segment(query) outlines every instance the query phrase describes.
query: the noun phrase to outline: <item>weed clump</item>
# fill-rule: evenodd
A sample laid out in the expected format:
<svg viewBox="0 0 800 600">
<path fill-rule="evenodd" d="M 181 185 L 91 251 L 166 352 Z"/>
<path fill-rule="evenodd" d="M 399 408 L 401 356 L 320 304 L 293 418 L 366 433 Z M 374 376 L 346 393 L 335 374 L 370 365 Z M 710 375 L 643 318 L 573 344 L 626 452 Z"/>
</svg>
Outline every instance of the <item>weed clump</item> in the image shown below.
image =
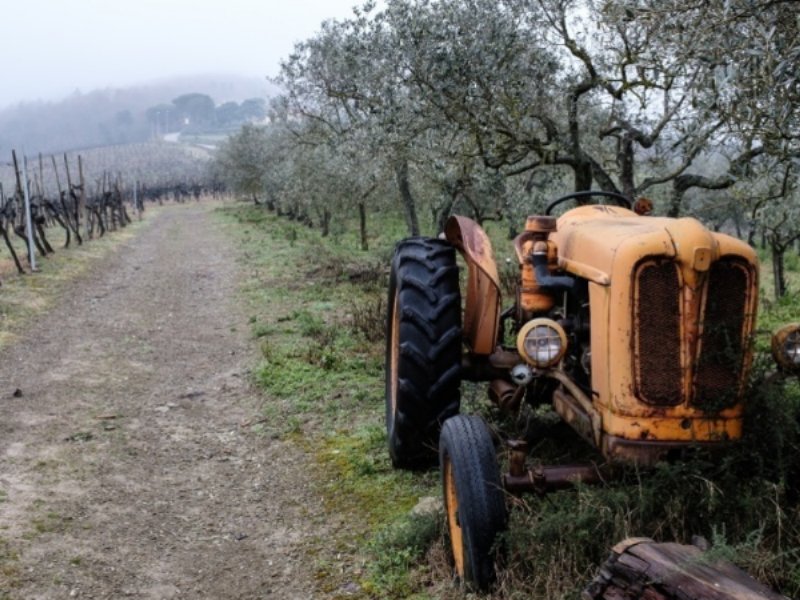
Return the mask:
<svg viewBox="0 0 800 600">
<path fill-rule="evenodd" d="M 382 295 L 375 295 L 355 303 L 352 310 L 351 325 L 353 332 L 363 337 L 366 341 L 374 343 L 385 339 L 386 331 L 387 307 Z"/>
</svg>

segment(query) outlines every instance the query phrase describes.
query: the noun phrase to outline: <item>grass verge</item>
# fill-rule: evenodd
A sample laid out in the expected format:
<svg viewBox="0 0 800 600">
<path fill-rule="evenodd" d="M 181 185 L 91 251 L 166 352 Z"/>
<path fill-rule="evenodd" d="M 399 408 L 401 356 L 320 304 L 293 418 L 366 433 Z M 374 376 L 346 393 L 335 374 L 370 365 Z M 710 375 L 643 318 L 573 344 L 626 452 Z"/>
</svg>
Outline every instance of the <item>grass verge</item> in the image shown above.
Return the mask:
<svg viewBox="0 0 800 600">
<path fill-rule="evenodd" d="M 392 231 L 372 243 L 379 251 L 362 252 L 356 239 L 344 233 L 321 239 L 317 232 L 252 206 L 235 206 L 217 212 L 239 244 L 243 271 L 247 274 L 242 297 L 249 313 L 253 337 L 260 343 L 261 359 L 253 376 L 269 397 L 262 426 L 265 435 L 294 441 L 312 457 L 316 486 L 329 521 L 339 523 L 333 538 L 320 539 L 307 550 L 313 557 L 318 590 L 333 597 L 362 598 L 429 597 L 419 585 L 420 573 L 426 573 L 425 554 L 438 532 L 438 517 L 409 513 L 421 497 L 437 495 L 438 473 L 404 473 L 391 468 L 386 449 L 383 419 L 383 346 L 387 268 L 396 233 Z"/>
</svg>

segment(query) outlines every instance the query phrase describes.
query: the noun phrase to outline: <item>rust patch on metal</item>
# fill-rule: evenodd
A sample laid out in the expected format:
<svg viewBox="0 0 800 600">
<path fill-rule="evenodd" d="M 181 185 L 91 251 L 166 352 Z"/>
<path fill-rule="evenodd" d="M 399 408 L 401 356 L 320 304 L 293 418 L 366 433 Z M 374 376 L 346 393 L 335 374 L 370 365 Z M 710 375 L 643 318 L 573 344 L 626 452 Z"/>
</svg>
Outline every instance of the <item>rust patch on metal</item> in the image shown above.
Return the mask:
<svg viewBox="0 0 800 600">
<path fill-rule="evenodd" d="M 445 227 L 445 238 L 460 251 L 468 266 L 466 299 L 463 330 L 468 343 L 474 354 L 487 355 L 493 352 L 497 343 L 501 297 L 499 279 L 490 241 L 480 226 L 472 220 L 462 216 L 451 216 Z"/>
<path fill-rule="evenodd" d="M 568 465 L 564 466 L 541 466 L 530 469 L 519 475 L 515 475 L 509 472 L 503 477 L 504 487 L 507 492 L 517 494 L 527 492 L 533 492 L 539 494 L 545 494 L 552 491 L 571 487 L 578 483 L 591 484 L 601 483 L 605 479 L 599 468 L 594 465 Z"/>
</svg>

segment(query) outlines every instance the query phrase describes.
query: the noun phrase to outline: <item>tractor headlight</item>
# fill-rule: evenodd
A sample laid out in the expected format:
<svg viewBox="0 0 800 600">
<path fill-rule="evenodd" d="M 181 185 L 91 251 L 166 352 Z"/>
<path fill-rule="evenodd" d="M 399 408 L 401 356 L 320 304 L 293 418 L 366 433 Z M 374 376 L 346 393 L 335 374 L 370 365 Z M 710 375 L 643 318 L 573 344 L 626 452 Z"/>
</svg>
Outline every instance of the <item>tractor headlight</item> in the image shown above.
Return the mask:
<svg viewBox="0 0 800 600">
<path fill-rule="evenodd" d="M 783 327 L 774 333 L 772 339 L 772 353 L 775 360 L 784 370 L 794 373 L 800 373 L 800 324 L 794 323 Z"/>
<path fill-rule="evenodd" d="M 551 319 L 539 318 L 526 323 L 519 332 L 517 339 L 517 348 L 520 354 L 528 363 L 537 368 L 548 368 L 557 364 L 563 357 L 567 348 L 567 338 L 564 329 L 556 322 Z"/>
</svg>

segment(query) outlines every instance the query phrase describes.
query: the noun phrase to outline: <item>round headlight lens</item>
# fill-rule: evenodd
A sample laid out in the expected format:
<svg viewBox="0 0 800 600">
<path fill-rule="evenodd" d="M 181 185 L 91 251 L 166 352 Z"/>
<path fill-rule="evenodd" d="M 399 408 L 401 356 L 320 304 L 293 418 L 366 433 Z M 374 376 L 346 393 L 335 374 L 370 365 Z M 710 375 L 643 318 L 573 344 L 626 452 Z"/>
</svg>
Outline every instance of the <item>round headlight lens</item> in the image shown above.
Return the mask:
<svg viewBox="0 0 800 600">
<path fill-rule="evenodd" d="M 783 342 L 782 351 L 788 362 L 789 362 L 800 367 L 800 330 L 795 330 L 789 334 Z"/>
<path fill-rule="evenodd" d="M 532 320 L 524 325 L 518 334 L 517 347 L 520 354 L 528 363 L 538 368 L 547 368 L 556 365 L 563 357 L 567 347 L 566 335 L 562 327 L 557 323 L 550 319 L 541 318 Z"/>
<path fill-rule="evenodd" d="M 792 372 L 800 373 L 800 324 L 795 323 L 784 327 L 775 332 L 772 339 L 772 349 L 773 357 L 780 366 L 786 370 Z"/>
<path fill-rule="evenodd" d="M 800 331 L 796 331 L 790 335 L 784 343 L 783 352 L 793 364 L 800 366 Z"/>
</svg>

